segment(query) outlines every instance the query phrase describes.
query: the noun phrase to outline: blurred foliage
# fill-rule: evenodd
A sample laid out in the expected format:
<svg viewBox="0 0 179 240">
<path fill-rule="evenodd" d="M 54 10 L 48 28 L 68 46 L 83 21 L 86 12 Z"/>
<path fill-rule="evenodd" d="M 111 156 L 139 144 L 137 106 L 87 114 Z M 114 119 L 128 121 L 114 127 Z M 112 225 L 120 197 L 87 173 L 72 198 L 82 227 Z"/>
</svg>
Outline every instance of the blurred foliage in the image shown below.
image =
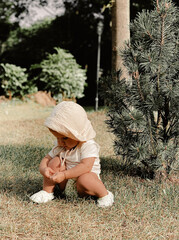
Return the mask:
<svg viewBox="0 0 179 240">
<path fill-rule="evenodd" d="M 6 62 L 18 65 L 29 69 L 32 64 L 38 64 L 46 57 L 46 53 L 53 53 L 54 46 L 66 49 L 71 53 L 82 67 L 87 69 L 88 86 L 85 90 L 85 96 L 91 105 L 95 97 L 96 73 L 97 36 L 96 27 L 98 20 L 99 19 L 93 15 L 95 13 L 99 14 L 103 5 L 108 0 L 100 2 L 90 1 L 79 1 L 78 4 L 73 7 L 72 3 L 68 4 L 66 2 L 66 11 L 64 15 L 51 21 L 47 20 L 41 23 L 37 23 L 28 29 L 19 29 L 12 32 L 8 39 L 4 44 L 4 50 L 1 55 L 1 61 L 5 63 Z M 102 51 L 101 65 L 104 70 L 104 73 L 110 70 L 111 62 L 105 60 L 111 58 L 110 19 L 110 11 L 106 10 L 103 15 L 105 15 L 104 22 L 104 28 L 102 44 Z"/>
<path fill-rule="evenodd" d="M 58 16 L 53 20 L 45 20 L 42 22 L 37 22 L 29 28 L 20 28 L 17 20 L 22 18 L 24 13 L 28 13 L 28 7 L 33 2 L 43 5 L 47 4 L 47 0 L 18 0 L 14 1 L 6 0 L 2 0 L 0 4 L 0 10 L 1 16 L 0 20 L 1 34 L 0 39 L 1 49 L 0 54 L 1 62 L 13 64 L 24 67 L 29 71 L 31 65 L 40 63 L 46 57 L 46 53 L 52 53 L 55 46 L 68 50 L 82 67 L 87 69 L 87 78 L 88 86 L 85 90 L 85 97 L 88 104 L 93 104 L 95 97 L 96 76 L 97 54 L 97 35 L 96 28 L 99 18 L 103 17 L 104 27 L 101 46 L 101 67 L 103 70 L 103 75 L 106 75 L 111 69 L 111 9 L 107 7 L 101 15 L 104 5 L 108 5 L 109 0 L 103 0 L 99 1 L 95 0 L 64 0 L 65 12 L 64 16 Z M 130 9 L 131 21 L 136 16 L 137 12 L 142 10 L 143 8 L 148 9 L 152 8 L 151 0 L 147 1 L 137 0 L 130 0 Z M 9 19 L 12 14 L 18 17 L 15 23 L 10 23 Z"/>
<path fill-rule="evenodd" d="M 52 54 L 48 54 L 47 58 L 40 63 L 41 64 L 32 65 L 31 70 L 39 70 L 39 74 L 34 74 L 36 75 L 34 79 L 37 85 L 41 82 L 44 90 L 50 91 L 54 97 L 58 100 L 64 98 L 70 98 L 74 99 L 83 97 L 83 94 L 85 85 L 86 75 L 86 71 L 80 67 L 80 65 L 76 63 L 76 61 L 71 53 L 59 48 L 55 48 L 56 52 Z"/>
<path fill-rule="evenodd" d="M 13 28 L 13 23 L 12 25 L 9 21 L 9 19 L 13 12 L 12 6 L 12 2 L 10 1 L 5 0 L 1 0 L 0 3 L 0 27 L 1 31 L 0 38 L 0 53 L 2 52 L 3 48 L 3 44 L 9 36 L 10 32 Z"/>
<path fill-rule="evenodd" d="M 29 28 L 19 28 L 11 32 L 8 39 L 7 40 L 4 44 L 4 51 L 2 54 L 2 61 L 12 63 L 28 69 L 30 68 L 31 64 L 39 63 L 45 58 L 46 54 L 47 51 L 53 47 L 54 47 L 53 43 L 55 43 L 54 40 L 51 46 L 50 42 L 50 38 L 46 37 L 48 36 L 53 36 L 54 32 L 52 31 L 48 31 L 51 21 L 46 20 L 44 21 L 33 25 Z"/>
<path fill-rule="evenodd" d="M 26 72 L 26 69 L 24 68 L 19 67 L 12 64 L 7 64 L 0 64 L 1 69 L 0 70 L 0 83 L 1 87 L 4 91 L 5 96 L 10 98 L 14 97 L 18 97 L 22 98 L 27 94 L 37 91 L 37 88 L 29 81 L 28 80 L 28 76 Z"/>
</svg>

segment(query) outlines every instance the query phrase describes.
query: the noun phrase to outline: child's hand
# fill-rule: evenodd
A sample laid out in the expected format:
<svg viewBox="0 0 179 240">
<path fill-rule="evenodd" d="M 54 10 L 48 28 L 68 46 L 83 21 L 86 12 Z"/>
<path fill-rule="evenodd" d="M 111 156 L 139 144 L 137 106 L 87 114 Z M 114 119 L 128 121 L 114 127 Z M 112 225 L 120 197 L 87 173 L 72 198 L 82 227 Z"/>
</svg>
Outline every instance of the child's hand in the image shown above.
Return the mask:
<svg viewBox="0 0 179 240">
<path fill-rule="evenodd" d="M 51 176 L 50 179 L 55 182 L 58 183 L 60 183 L 65 180 L 65 174 L 62 172 L 57 172 Z"/>
<path fill-rule="evenodd" d="M 49 178 L 56 172 L 54 171 L 49 167 L 45 167 L 41 172 L 41 174 L 45 177 Z"/>
</svg>

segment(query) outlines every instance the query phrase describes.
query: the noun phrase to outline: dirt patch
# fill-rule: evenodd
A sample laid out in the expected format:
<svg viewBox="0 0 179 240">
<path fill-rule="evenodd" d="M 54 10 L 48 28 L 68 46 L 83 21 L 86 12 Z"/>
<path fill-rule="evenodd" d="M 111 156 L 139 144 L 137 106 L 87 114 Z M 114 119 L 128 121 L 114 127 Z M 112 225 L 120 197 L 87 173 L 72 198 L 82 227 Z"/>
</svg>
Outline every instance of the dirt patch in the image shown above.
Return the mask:
<svg viewBox="0 0 179 240">
<path fill-rule="evenodd" d="M 34 101 L 43 106 L 54 106 L 56 105 L 56 101 L 51 95 L 48 91 L 48 94 L 45 90 L 45 92 L 43 91 L 38 91 L 38 92 L 29 96 L 32 99 L 34 99 Z"/>
<path fill-rule="evenodd" d="M 38 92 L 28 95 L 26 95 L 26 97 L 31 99 L 33 101 L 43 106 L 55 106 L 56 104 L 56 100 L 52 97 L 50 92 L 42 91 L 38 91 Z M 7 98 L 4 96 L 0 96 L 0 103 L 6 102 L 12 100 L 11 98 Z M 24 100 L 24 99 L 25 98 L 21 99 Z"/>
<path fill-rule="evenodd" d="M 8 101 L 8 100 L 9 99 L 4 96 L 0 96 L 0 103 Z"/>
</svg>

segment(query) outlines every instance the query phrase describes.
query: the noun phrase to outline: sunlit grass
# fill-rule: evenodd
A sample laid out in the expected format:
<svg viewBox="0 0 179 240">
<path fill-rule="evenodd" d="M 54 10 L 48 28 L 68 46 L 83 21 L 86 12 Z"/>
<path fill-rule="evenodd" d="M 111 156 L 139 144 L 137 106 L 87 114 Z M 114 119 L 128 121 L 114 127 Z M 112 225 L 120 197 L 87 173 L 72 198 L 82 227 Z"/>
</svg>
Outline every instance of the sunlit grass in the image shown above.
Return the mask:
<svg viewBox="0 0 179 240">
<path fill-rule="evenodd" d="M 114 155 L 112 145 L 113 136 L 108 131 L 104 123 L 105 117 L 105 111 L 100 111 L 96 113 L 93 111 L 88 112 L 88 116 L 92 122 L 97 133 L 96 140 L 101 145 L 101 154 L 102 172 L 101 177 L 106 187 L 115 194 L 115 203 L 111 208 L 101 209 L 96 206 L 95 200 L 90 198 L 86 200 L 78 197 L 74 188 L 73 182 L 69 181 L 66 192 L 66 197 L 61 199 L 56 199 L 50 203 L 38 205 L 29 201 L 29 195 L 41 189 L 42 183 L 42 178 L 38 171 L 38 166 L 41 159 L 51 148 L 54 139 L 43 125 L 44 120 L 49 114 L 52 108 L 46 108 L 30 102 L 28 103 L 8 103 L 0 105 L 0 169 L 1 173 L 0 178 L 0 239 L 5 240 L 9 239 L 36 240 L 42 239 L 46 240 L 77 239 L 98 240 L 119 239 L 123 240 L 128 239 L 139 239 L 143 240 L 148 239 L 168 239 L 175 240 L 179 239 L 178 204 L 178 184 L 170 182 L 160 182 L 130 176 L 125 173 L 124 168 L 119 161 Z"/>
</svg>

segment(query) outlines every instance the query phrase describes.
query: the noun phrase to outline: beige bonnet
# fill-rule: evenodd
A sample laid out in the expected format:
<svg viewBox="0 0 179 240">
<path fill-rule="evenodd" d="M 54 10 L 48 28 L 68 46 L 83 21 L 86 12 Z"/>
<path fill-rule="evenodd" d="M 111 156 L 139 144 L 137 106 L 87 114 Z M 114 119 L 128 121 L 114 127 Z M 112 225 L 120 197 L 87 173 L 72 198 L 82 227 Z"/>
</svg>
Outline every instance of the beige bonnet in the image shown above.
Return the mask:
<svg viewBox="0 0 179 240">
<path fill-rule="evenodd" d="M 51 114 L 46 120 L 45 122 L 45 126 L 63 135 L 75 140 L 83 142 L 92 139 L 96 136 L 96 134 L 92 126 L 90 121 L 88 120 L 87 115 L 84 109 L 78 104 L 71 101 L 64 101 L 55 106 Z"/>
</svg>

